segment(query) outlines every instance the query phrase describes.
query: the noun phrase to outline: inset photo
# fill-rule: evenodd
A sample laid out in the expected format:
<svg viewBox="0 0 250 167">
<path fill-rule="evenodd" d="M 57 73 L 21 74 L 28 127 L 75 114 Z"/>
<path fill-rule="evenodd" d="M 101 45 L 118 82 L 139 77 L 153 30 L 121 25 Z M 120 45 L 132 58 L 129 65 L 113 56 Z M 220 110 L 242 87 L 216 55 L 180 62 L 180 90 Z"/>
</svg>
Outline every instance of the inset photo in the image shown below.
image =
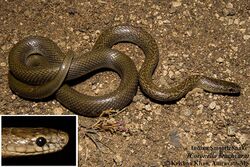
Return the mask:
<svg viewBox="0 0 250 167">
<path fill-rule="evenodd" d="M 2 155 L 1 164 L 3 166 L 69 166 L 77 166 L 78 154 L 78 137 L 77 116 L 73 115 L 67 116 L 23 116 L 15 115 L 17 116 L 1 116 L 1 157 Z"/>
</svg>

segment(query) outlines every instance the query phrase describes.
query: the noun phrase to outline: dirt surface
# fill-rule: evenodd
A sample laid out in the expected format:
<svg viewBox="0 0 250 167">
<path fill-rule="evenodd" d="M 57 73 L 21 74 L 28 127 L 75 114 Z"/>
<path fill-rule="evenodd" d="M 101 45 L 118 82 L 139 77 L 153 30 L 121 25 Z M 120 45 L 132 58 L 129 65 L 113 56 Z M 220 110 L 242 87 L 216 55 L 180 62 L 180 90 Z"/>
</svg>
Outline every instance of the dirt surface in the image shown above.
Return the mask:
<svg viewBox="0 0 250 167">
<path fill-rule="evenodd" d="M 87 1 L 40 0 L 35 2 L 31 0 L 0 0 L 1 7 L 0 14 L 0 110 L 2 115 L 19 114 L 27 114 L 31 115 L 42 114 L 56 115 L 67 114 L 73 114 L 53 99 L 47 101 L 35 102 L 25 100 L 13 94 L 8 86 L 8 54 L 12 46 L 24 37 L 31 35 L 39 35 L 48 37 L 57 43 L 64 52 L 70 49 L 74 50 L 77 55 L 83 54 L 91 49 L 102 30 L 111 26 L 123 24 L 129 24 L 142 27 L 149 32 L 157 41 L 160 52 L 160 61 L 153 78 L 161 87 L 173 85 L 189 74 L 202 74 L 235 82 L 241 85 L 242 91 L 240 96 L 229 96 L 215 95 L 196 88 L 179 101 L 172 104 L 157 104 L 143 95 L 139 89 L 132 103 L 120 113 L 109 118 L 93 118 L 79 117 L 79 166 L 217 166 L 246 166 L 250 164 L 250 148 L 249 144 L 250 132 L 250 32 L 250 5 L 249 0 L 233 1 L 224 0 L 218 1 L 193 1 L 185 0 L 181 1 L 155 0 L 126 1 L 107 1 L 103 0 Z M 112 72 L 97 73 L 98 74 L 75 86 L 78 91 L 93 95 L 100 95 L 114 90 L 119 84 L 119 76 Z M 140 49 L 131 44 L 120 44 L 114 47 L 129 55 L 135 62 L 139 70 L 145 56 Z M 93 127 L 98 128 L 93 133 L 85 128 Z M 213 152 L 216 157 L 211 157 Z"/>
</svg>

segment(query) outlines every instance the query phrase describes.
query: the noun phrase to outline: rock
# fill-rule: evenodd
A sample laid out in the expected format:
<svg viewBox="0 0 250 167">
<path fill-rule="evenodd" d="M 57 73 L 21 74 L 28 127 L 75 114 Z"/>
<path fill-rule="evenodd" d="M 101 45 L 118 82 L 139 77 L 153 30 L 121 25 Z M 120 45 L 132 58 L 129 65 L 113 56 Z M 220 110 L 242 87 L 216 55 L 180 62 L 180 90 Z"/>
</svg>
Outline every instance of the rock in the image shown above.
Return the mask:
<svg viewBox="0 0 250 167">
<path fill-rule="evenodd" d="M 247 139 L 247 135 L 245 134 L 243 134 L 237 133 L 236 136 L 240 142 L 242 144 L 246 143 Z"/>
<path fill-rule="evenodd" d="M 173 71 L 169 71 L 169 78 L 173 79 L 174 73 Z"/>
<path fill-rule="evenodd" d="M 137 102 L 135 105 L 136 109 L 140 111 L 143 110 L 144 106 L 144 104 L 140 102 Z"/>
<path fill-rule="evenodd" d="M 88 40 L 90 37 L 86 35 L 84 35 L 83 38 L 84 40 Z"/>
<path fill-rule="evenodd" d="M 0 63 L 1 68 L 2 67 L 5 67 L 7 64 L 4 62 Z"/>
<path fill-rule="evenodd" d="M 214 102 L 212 102 L 209 104 L 209 108 L 212 110 L 215 109 L 216 105 L 216 102 L 212 101 Z"/>
<path fill-rule="evenodd" d="M 183 114 L 188 117 L 192 115 L 192 111 L 188 108 L 186 106 L 183 110 Z"/>
<path fill-rule="evenodd" d="M 152 108 L 151 108 L 150 104 L 148 104 L 144 107 L 146 111 L 151 111 Z"/>
<path fill-rule="evenodd" d="M 178 7 L 182 5 L 182 2 L 180 1 L 173 1 L 172 4 L 173 7 Z"/>
<path fill-rule="evenodd" d="M 117 166 L 121 166 L 122 164 L 122 157 L 120 155 L 116 155 L 114 158 L 114 160 Z"/>
<path fill-rule="evenodd" d="M 224 61 L 225 60 L 221 57 L 219 57 L 216 61 L 219 63 L 223 63 Z"/>
<path fill-rule="evenodd" d="M 243 39 L 246 40 L 250 39 L 250 35 L 245 35 L 244 34 Z"/>
<path fill-rule="evenodd" d="M 171 144 L 176 147 L 180 147 L 181 146 L 180 142 L 180 138 L 178 133 L 175 129 L 174 131 L 171 131 L 169 135 L 170 140 L 169 138 Z"/>
<path fill-rule="evenodd" d="M 227 2 L 226 8 L 231 9 L 233 8 L 233 4 L 229 2 L 228 4 Z"/>
<path fill-rule="evenodd" d="M 57 115 L 62 115 L 63 113 L 63 109 L 59 107 L 57 107 L 53 109 L 53 112 Z"/>
<path fill-rule="evenodd" d="M 228 136 L 234 136 L 236 132 L 236 128 L 233 126 L 228 126 L 227 130 Z"/>
<path fill-rule="evenodd" d="M 212 141 L 212 137 L 213 135 L 210 131 L 207 135 L 208 137 L 206 139 L 206 143 L 211 143 Z"/>
<path fill-rule="evenodd" d="M 233 8 L 227 9 L 229 8 L 225 8 L 223 11 L 224 16 L 234 16 L 236 13 L 234 9 Z"/>
</svg>

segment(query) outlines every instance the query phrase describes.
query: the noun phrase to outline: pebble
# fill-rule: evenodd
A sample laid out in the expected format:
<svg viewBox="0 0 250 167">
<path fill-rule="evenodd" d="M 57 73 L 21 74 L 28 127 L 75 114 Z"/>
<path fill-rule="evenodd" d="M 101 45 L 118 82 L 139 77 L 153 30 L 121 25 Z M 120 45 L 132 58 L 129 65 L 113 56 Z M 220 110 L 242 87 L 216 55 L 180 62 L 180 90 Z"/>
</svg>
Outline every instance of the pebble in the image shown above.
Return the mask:
<svg viewBox="0 0 250 167">
<path fill-rule="evenodd" d="M 236 128 L 233 126 L 228 126 L 227 130 L 228 136 L 234 136 L 236 132 Z"/>
<path fill-rule="evenodd" d="M 216 102 L 212 101 L 214 102 L 212 102 L 209 104 L 209 108 L 212 110 L 215 109 L 216 105 Z"/>
<path fill-rule="evenodd" d="M 207 134 L 208 138 L 206 138 L 206 143 L 208 143 L 212 142 L 212 138 L 213 134 L 210 132 Z"/>
<path fill-rule="evenodd" d="M 13 100 L 15 100 L 17 96 L 16 95 L 12 95 L 11 98 Z"/>
<path fill-rule="evenodd" d="M 143 110 L 144 106 L 144 104 L 140 102 L 137 102 L 135 106 L 136 106 L 136 109 L 140 111 Z"/>
<path fill-rule="evenodd" d="M 122 157 L 120 155 L 116 155 L 114 158 L 114 160 L 117 166 L 121 166 L 122 164 Z"/>
<path fill-rule="evenodd" d="M 83 37 L 84 40 L 88 40 L 89 38 L 90 37 L 86 35 L 84 36 Z"/>
<path fill-rule="evenodd" d="M 238 25 L 240 21 L 238 20 L 240 19 L 235 19 L 234 22 L 234 24 Z"/>
<path fill-rule="evenodd" d="M 242 144 L 246 143 L 247 139 L 247 136 L 244 134 L 237 133 L 236 136 L 240 142 Z"/>
<path fill-rule="evenodd" d="M 53 109 L 53 112 L 57 115 L 62 115 L 63 113 L 63 109 L 59 107 L 57 107 Z"/>
<path fill-rule="evenodd" d="M 172 79 L 174 75 L 174 72 L 173 71 L 169 71 L 169 78 L 171 78 Z"/>
<path fill-rule="evenodd" d="M 173 7 L 178 7 L 182 5 L 181 1 L 173 1 L 172 4 Z"/>
<path fill-rule="evenodd" d="M 183 114 L 188 117 L 192 115 L 192 111 L 188 108 L 186 106 L 183 110 Z"/>
<path fill-rule="evenodd" d="M 151 111 L 152 109 L 150 105 L 151 104 L 147 104 L 145 107 L 146 112 L 147 111 Z"/>
<path fill-rule="evenodd" d="M 0 47 L 2 48 L 1 49 L 4 51 L 6 51 L 8 49 L 8 45 L 4 45 Z"/>
<path fill-rule="evenodd" d="M 78 147 L 78 151 L 80 152 L 84 149 L 83 148 L 79 143 Z"/>
<path fill-rule="evenodd" d="M 227 2 L 226 8 L 231 9 L 233 8 L 233 4 L 229 2 L 228 4 Z"/>
<path fill-rule="evenodd" d="M 250 39 L 250 35 L 245 35 L 244 34 L 243 39 L 246 40 Z"/>
<path fill-rule="evenodd" d="M 180 147 L 181 146 L 180 141 L 179 135 L 177 131 L 173 130 L 175 131 L 171 131 L 169 135 L 170 139 L 170 143 L 176 147 Z"/>
<path fill-rule="evenodd" d="M 216 61 L 219 63 L 223 63 L 224 61 L 225 60 L 221 57 L 219 57 Z"/>
<path fill-rule="evenodd" d="M 4 62 L 0 63 L 1 68 L 2 67 L 5 67 L 7 64 Z"/>
<path fill-rule="evenodd" d="M 236 13 L 234 9 L 233 8 L 227 9 L 229 8 L 223 10 L 224 17 L 225 16 L 234 16 Z"/>
</svg>

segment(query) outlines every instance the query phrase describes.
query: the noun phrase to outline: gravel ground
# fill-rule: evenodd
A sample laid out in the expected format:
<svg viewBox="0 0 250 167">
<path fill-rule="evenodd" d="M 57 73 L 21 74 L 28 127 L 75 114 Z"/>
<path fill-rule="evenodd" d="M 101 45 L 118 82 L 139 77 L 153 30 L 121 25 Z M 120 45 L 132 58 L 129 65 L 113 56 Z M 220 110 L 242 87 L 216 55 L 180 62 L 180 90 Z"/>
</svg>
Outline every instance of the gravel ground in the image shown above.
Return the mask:
<svg viewBox="0 0 250 167">
<path fill-rule="evenodd" d="M 233 1 L 226 0 L 216 1 L 185 0 L 181 1 L 158 0 L 120 1 L 111 1 L 99 0 L 89 1 L 39 0 L 35 3 L 31 0 L 0 0 L 1 7 L 0 14 L 0 110 L 2 115 L 17 114 L 48 114 L 52 115 L 73 114 L 54 100 L 39 102 L 33 102 L 22 99 L 12 93 L 8 86 L 8 53 L 13 45 L 23 38 L 30 35 L 39 35 L 48 37 L 57 43 L 64 52 L 70 49 L 74 50 L 78 55 L 91 50 L 97 38 L 104 28 L 125 23 L 141 27 L 150 32 L 157 41 L 161 55 L 159 64 L 153 78 L 161 86 L 171 86 L 186 76 L 192 74 L 200 74 L 236 82 L 242 86 L 242 94 L 237 97 L 217 95 L 205 92 L 199 89 L 195 89 L 184 98 L 173 104 L 158 104 L 148 99 L 139 90 L 132 103 L 120 113 L 110 118 L 94 118 L 79 117 L 79 166 L 168 166 L 171 161 L 173 166 L 190 163 L 190 166 L 197 166 L 196 162 L 203 166 L 240 166 L 247 166 L 250 161 L 250 148 L 249 144 L 250 128 L 249 110 L 250 104 L 250 7 L 249 0 Z M 75 86 L 78 91 L 93 95 L 100 95 L 114 90 L 119 84 L 119 77 L 112 72 L 102 72 Z M 144 58 L 141 50 L 131 44 L 120 44 L 114 47 L 126 53 L 135 61 L 139 70 Z M 199 156 L 219 152 L 215 147 L 229 147 L 233 150 L 219 151 L 223 154 L 235 155 L 239 157 L 199 158 Z M 200 146 L 214 148 L 214 150 L 195 150 L 193 146 Z M 98 127 L 97 133 L 92 133 L 85 128 Z"/>
</svg>

